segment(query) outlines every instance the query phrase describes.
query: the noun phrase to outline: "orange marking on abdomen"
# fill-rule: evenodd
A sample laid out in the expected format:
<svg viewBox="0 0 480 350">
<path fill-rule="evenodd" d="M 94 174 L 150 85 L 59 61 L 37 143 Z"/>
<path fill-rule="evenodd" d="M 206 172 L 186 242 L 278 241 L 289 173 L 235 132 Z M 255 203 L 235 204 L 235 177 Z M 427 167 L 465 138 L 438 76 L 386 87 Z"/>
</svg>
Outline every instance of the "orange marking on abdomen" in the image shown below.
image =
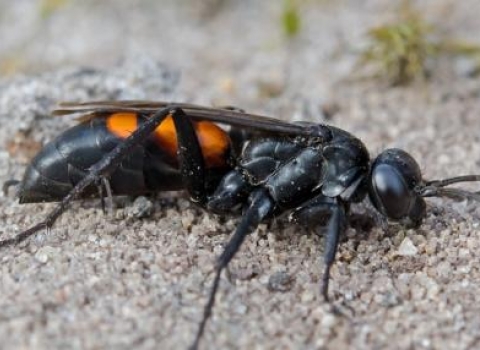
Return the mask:
<svg viewBox="0 0 480 350">
<path fill-rule="evenodd" d="M 206 168 L 215 167 L 221 167 L 226 165 L 228 158 L 228 154 L 230 150 L 230 138 L 226 132 L 215 124 L 203 121 L 194 124 L 195 128 L 205 162 Z"/>
<path fill-rule="evenodd" d="M 193 122 L 205 162 L 206 168 L 222 167 L 226 165 L 230 144 L 230 139 L 226 132 L 215 124 L 207 121 Z M 177 138 L 175 126 L 172 118 L 169 115 L 156 129 L 152 135 L 156 144 L 173 159 L 177 159 Z M 138 117 L 136 113 L 120 112 L 111 115 L 107 117 L 106 122 L 107 129 L 115 135 L 121 138 L 126 138 L 138 128 Z"/>
<path fill-rule="evenodd" d="M 106 126 L 109 131 L 115 135 L 121 138 L 127 138 L 133 132 L 137 129 L 138 123 L 137 114 L 135 113 L 119 112 L 121 113 L 114 113 L 107 117 L 106 122 Z"/>
<path fill-rule="evenodd" d="M 203 121 L 199 122 L 194 122 L 194 126 L 204 159 L 206 168 L 220 167 L 225 166 L 230 146 L 230 140 L 226 132 L 215 124 L 210 122 Z M 173 157 L 177 157 L 177 136 L 173 120 L 171 117 L 167 117 L 155 131 L 155 141 L 163 150 L 167 152 Z"/>
</svg>

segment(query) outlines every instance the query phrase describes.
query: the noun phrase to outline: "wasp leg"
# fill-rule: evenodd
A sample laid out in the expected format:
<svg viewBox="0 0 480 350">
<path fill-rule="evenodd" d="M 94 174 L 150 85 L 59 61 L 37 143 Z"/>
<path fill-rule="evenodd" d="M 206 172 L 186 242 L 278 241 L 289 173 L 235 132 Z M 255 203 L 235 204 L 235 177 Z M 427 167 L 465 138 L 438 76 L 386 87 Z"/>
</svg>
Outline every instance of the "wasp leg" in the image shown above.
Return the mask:
<svg viewBox="0 0 480 350">
<path fill-rule="evenodd" d="M 296 210 L 291 216 L 293 220 L 307 223 L 309 225 L 314 225 L 323 224 L 328 216 L 329 216 L 325 241 L 324 262 L 325 266 L 322 278 L 321 289 L 321 294 L 328 303 L 328 289 L 330 277 L 330 269 L 333 264 L 337 250 L 340 236 L 345 230 L 347 225 L 346 205 L 340 199 L 327 197 L 321 195 L 314 198 L 301 207 Z"/>
<path fill-rule="evenodd" d="M 101 180 L 97 180 L 96 183 L 98 189 L 98 193 L 100 198 L 102 210 L 104 214 L 108 211 L 108 215 L 113 218 L 113 205 L 114 207 L 112 188 L 111 190 L 110 182 L 107 178 L 103 177 L 99 179 Z M 108 200 L 108 203 L 106 203 L 105 198 L 109 199 Z"/>
<path fill-rule="evenodd" d="M 106 214 L 106 208 L 105 197 L 105 193 L 104 188 L 101 182 L 102 181 L 97 180 L 96 183 L 96 185 L 98 193 L 99 199 L 100 197 L 101 206 L 103 214 Z"/>
<path fill-rule="evenodd" d="M 14 187 L 20 184 L 21 180 L 11 179 L 6 181 L 3 184 L 2 189 L 4 196 L 7 196 L 9 191 L 10 187 Z"/>
<path fill-rule="evenodd" d="M 202 337 L 207 322 L 211 315 L 222 272 L 227 266 L 239 249 L 246 236 L 254 230 L 262 220 L 273 212 L 274 207 L 274 203 L 270 196 L 262 188 L 253 192 L 249 198 L 249 204 L 235 232 L 228 242 L 218 260 L 215 269 L 215 276 L 208 300 L 207 304 L 205 305 L 203 317 L 198 329 L 194 342 L 190 348 L 192 350 L 198 349 L 199 343 Z"/>
<path fill-rule="evenodd" d="M 137 145 L 145 140 L 167 116 L 175 113 L 180 109 L 172 105 L 158 111 L 127 138 L 98 162 L 90 168 L 89 173 L 80 181 L 76 184 L 73 188 L 58 204 L 47 216 L 45 220 L 30 228 L 24 231 L 12 238 L 0 241 L 0 248 L 21 242 L 42 229 L 51 227 L 59 216 L 63 214 L 69 206 L 71 202 L 79 197 L 85 189 L 99 180 L 109 176 L 131 152 Z"/>
<path fill-rule="evenodd" d="M 113 194 L 110 182 L 107 178 L 103 177 L 102 180 L 103 187 L 105 188 L 106 193 L 106 197 L 108 200 L 107 209 L 110 216 L 111 217 L 113 217 L 114 202 L 113 198 Z"/>
<path fill-rule="evenodd" d="M 207 195 L 205 185 L 205 166 L 202 152 L 193 124 L 183 110 L 177 109 L 172 115 L 177 136 L 179 166 L 182 177 L 182 182 L 192 201 L 197 203 L 204 204 L 207 199 Z"/>
</svg>

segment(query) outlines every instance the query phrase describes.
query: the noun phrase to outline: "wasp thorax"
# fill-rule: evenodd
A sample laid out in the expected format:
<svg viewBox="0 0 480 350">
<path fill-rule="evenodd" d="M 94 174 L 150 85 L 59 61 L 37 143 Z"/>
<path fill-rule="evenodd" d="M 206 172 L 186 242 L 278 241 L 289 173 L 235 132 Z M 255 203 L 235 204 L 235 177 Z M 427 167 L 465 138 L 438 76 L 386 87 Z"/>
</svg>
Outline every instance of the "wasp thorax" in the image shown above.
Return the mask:
<svg viewBox="0 0 480 350">
<path fill-rule="evenodd" d="M 379 211 L 390 219 L 398 221 L 408 219 L 414 224 L 418 224 L 425 215 L 425 203 L 423 199 L 415 190 L 418 185 L 422 183 L 421 171 L 416 161 L 409 154 L 402 150 L 398 149 L 388 149 L 383 152 L 376 158 L 371 167 L 369 190 L 369 196 L 372 203 Z"/>
</svg>

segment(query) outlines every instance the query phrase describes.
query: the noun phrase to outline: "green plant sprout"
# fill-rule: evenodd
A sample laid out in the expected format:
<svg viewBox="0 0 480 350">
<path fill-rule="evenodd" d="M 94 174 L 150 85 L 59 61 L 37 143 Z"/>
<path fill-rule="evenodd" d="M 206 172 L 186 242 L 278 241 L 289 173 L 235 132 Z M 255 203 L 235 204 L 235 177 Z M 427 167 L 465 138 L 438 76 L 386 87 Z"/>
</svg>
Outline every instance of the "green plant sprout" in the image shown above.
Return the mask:
<svg viewBox="0 0 480 350">
<path fill-rule="evenodd" d="M 43 19 L 48 18 L 57 11 L 66 5 L 67 5 L 68 1 L 69 0 L 41 0 L 39 3 L 39 8 L 40 14 Z"/>
<path fill-rule="evenodd" d="M 297 35 L 301 28 L 301 19 L 300 15 L 297 1 L 293 0 L 285 0 L 282 12 L 281 18 L 281 22 L 284 33 L 287 37 L 291 38 Z"/>
<path fill-rule="evenodd" d="M 377 70 L 377 75 L 386 79 L 394 85 L 404 85 L 420 78 L 426 79 L 428 75 L 427 63 L 441 54 L 460 55 L 480 58 L 480 46 L 456 41 L 435 39 L 438 28 L 426 22 L 412 7 L 409 1 L 404 1 L 399 12 L 400 19 L 395 23 L 385 25 L 371 29 L 368 34 L 372 43 L 362 54 L 359 61 L 359 65 L 373 65 Z"/>
</svg>

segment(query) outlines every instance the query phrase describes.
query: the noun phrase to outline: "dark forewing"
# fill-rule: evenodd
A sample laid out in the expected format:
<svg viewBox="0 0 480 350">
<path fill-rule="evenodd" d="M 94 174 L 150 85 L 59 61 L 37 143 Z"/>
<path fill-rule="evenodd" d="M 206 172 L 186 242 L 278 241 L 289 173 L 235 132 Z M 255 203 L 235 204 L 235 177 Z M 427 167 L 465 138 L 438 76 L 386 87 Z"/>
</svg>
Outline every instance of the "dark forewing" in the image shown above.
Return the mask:
<svg viewBox="0 0 480 350">
<path fill-rule="evenodd" d="M 53 111 L 53 115 L 64 115 L 78 113 L 82 113 L 86 114 L 86 118 L 89 119 L 111 113 L 126 112 L 141 113 L 146 114 L 153 113 L 162 108 L 169 107 L 179 107 L 183 109 L 188 116 L 194 120 L 206 120 L 223 124 L 254 129 L 261 131 L 276 133 L 275 132 L 294 135 L 313 136 L 318 136 L 315 130 L 303 125 L 299 125 L 276 119 L 264 116 L 250 114 L 235 110 L 218 108 L 213 108 L 191 104 L 183 103 L 173 103 L 149 101 L 140 101 L 127 100 L 123 101 L 95 101 L 83 103 L 69 102 L 60 103 L 59 107 Z"/>
</svg>

